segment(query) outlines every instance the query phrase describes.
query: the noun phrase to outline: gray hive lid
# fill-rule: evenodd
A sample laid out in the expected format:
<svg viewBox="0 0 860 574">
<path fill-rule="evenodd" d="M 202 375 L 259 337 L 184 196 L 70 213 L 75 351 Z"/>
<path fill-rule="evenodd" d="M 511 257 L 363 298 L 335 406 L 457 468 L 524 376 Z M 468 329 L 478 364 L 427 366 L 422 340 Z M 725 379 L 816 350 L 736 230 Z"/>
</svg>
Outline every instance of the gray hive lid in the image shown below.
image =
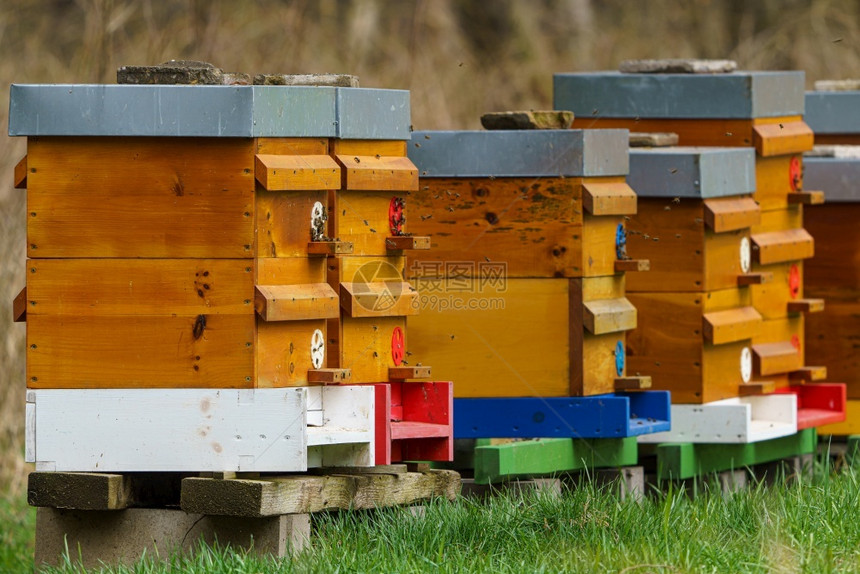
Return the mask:
<svg viewBox="0 0 860 574">
<path fill-rule="evenodd" d="M 413 132 L 408 155 L 418 169 L 421 177 L 559 177 L 622 176 L 628 173 L 628 130 L 609 129 L 605 130 L 419 131 Z"/>
<path fill-rule="evenodd" d="M 860 91 L 816 91 L 805 93 L 806 109 L 805 121 L 816 134 L 860 134 Z"/>
<path fill-rule="evenodd" d="M 804 111 L 804 71 L 745 71 L 717 74 L 679 74 L 623 73 L 612 71 L 586 73 L 563 73 L 554 75 L 554 108 L 572 110 L 577 117 L 673 119 L 746 119 L 795 115 L 802 115 Z"/>
<path fill-rule="evenodd" d="M 806 156 L 803 161 L 804 169 L 803 183 L 805 189 L 816 190 L 824 190 L 826 202 L 860 202 L 860 159 L 831 157 L 822 157 Z"/>
<path fill-rule="evenodd" d="M 639 197 L 665 197 L 698 198 L 703 199 L 733 196 L 755 193 L 755 152 L 753 148 L 678 147 L 674 148 L 630 149 L 630 171 L 627 181 Z"/>
<path fill-rule="evenodd" d="M 410 115 L 409 92 L 402 90 L 297 86 L 144 85 L 12 85 L 10 95 L 9 136 L 160 136 L 183 137 L 330 137 L 346 139 L 409 140 Z"/>
</svg>

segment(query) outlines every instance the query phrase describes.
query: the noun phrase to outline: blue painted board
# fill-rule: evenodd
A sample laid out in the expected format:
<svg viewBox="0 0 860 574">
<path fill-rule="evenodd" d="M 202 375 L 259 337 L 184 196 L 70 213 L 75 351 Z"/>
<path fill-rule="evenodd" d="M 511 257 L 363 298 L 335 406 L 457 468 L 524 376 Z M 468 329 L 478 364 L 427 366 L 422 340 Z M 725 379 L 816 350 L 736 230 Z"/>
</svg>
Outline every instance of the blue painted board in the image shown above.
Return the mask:
<svg viewBox="0 0 860 574">
<path fill-rule="evenodd" d="M 642 391 L 637 392 L 578 397 L 471 398 L 454 399 L 454 435 L 457 439 L 468 438 L 620 438 L 670 430 L 670 395 L 668 391 Z"/>
</svg>

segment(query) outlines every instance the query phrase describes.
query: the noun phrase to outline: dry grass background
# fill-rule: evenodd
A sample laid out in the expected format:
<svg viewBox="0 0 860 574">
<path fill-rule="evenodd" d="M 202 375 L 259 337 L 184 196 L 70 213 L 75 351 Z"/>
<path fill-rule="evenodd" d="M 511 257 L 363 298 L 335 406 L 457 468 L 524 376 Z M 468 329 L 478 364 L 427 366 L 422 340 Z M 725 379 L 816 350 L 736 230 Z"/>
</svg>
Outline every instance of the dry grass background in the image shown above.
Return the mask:
<svg viewBox="0 0 860 574">
<path fill-rule="evenodd" d="M 409 89 L 412 93 L 413 123 L 417 130 L 479 128 L 479 114 L 489 110 L 550 108 L 553 72 L 616 68 L 621 59 L 663 57 L 733 58 L 745 69 L 806 69 L 809 87 L 815 79 L 860 77 L 860 0 L 839 0 L 459 0 L 0 0 L 0 131 L 6 134 L 9 83 L 115 82 L 115 68 L 125 64 L 153 64 L 173 58 L 207 60 L 228 71 L 255 73 L 350 73 L 360 76 L 361 86 Z M 0 135 L 0 240 L 2 244 L 2 280 L 0 284 L 0 330 L 6 337 L 0 348 L 0 493 L 16 494 L 25 486 L 28 467 L 23 461 L 24 325 L 11 323 L 11 301 L 25 283 L 25 191 L 12 189 L 12 169 L 25 152 L 25 141 Z"/>
</svg>

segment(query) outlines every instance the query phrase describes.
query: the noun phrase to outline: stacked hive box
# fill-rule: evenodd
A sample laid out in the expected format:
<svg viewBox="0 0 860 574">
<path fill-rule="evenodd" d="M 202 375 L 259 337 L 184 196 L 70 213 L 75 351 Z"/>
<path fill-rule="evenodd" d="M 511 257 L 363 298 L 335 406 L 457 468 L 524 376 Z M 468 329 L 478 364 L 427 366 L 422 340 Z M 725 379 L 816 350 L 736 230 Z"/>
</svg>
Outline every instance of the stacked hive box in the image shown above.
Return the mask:
<svg viewBox="0 0 860 574">
<path fill-rule="evenodd" d="M 636 310 L 625 297 L 625 270 L 645 267 L 645 262 L 633 260 L 626 253 L 624 218 L 636 210 L 636 196 L 625 182 L 627 167 L 626 131 L 543 130 L 505 131 L 413 132 L 409 155 L 421 172 L 419 191 L 412 194 L 412 231 L 431 236 L 432 250 L 418 255 L 409 270 L 422 295 L 421 314 L 410 319 L 413 349 L 445 376 L 456 377 L 455 436 L 459 438 L 500 437 L 626 437 L 667 428 L 668 395 L 658 391 L 614 395 L 614 391 L 647 386 L 648 378 L 630 376 L 625 363 L 625 334 L 636 325 Z"/>
<path fill-rule="evenodd" d="M 389 463 L 403 444 L 412 458 L 447 459 L 451 456 L 451 383 L 425 383 L 409 390 L 399 381 L 417 373 L 389 372 L 398 362 L 390 338 L 396 322 L 404 342 L 400 300 L 383 309 L 375 303 L 387 284 L 369 279 L 360 285 L 342 271 L 356 266 L 345 253 L 390 255 L 368 249 L 368 234 L 346 221 L 347 209 L 340 204 L 358 189 L 376 199 L 360 204 L 365 220 L 387 218 L 390 190 L 414 187 L 418 176 L 403 156 L 409 123 L 408 92 L 326 87 L 147 85 L 18 86 L 11 88 L 10 136 L 28 136 L 28 154 L 16 170 L 16 186 L 28 188 L 28 286 L 15 303 L 19 316 L 27 320 L 28 458 L 44 470 L 90 470 L 297 471 L 313 466 Z M 342 209 L 343 218 L 330 217 L 330 205 Z M 316 383 L 378 383 L 318 387 Z"/>
<path fill-rule="evenodd" d="M 825 312 L 808 318 L 806 327 L 808 352 L 823 358 L 831 376 L 846 383 L 848 400 L 847 415 L 844 424 L 823 427 L 820 431 L 843 435 L 860 433 L 860 364 L 857 353 L 857 343 L 860 332 L 860 234 L 856 221 L 860 212 L 860 146 L 860 123 L 857 112 L 860 107 L 860 93 L 856 85 L 845 91 L 819 91 L 806 93 L 806 118 L 815 135 L 815 144 L 827 147 L 804 158 L 804 179 L 808 186 L 825 191 L 827 204 L 808 209 L 805 225 L 816 238 L 816 255 L 805 267 L 805 290 L 808 295 L 828 299 Z"/>
<path fill-rule="evenodd" d="M 750 347 L 764 320 L 753 306 L 749 285 L 767 279 L 762 273 L 751 273 L 750 228 L 760 223 L 760 209 L 751 196 L 755 190 L 755 154 L 752 148 L 709 148 L 665 147 L 631 150 L 629 182 L 639 197 L 638 213 L 628 222 L 629 248 L 650 258 L 652 271 L 628 278 L 628 296 L 639 311 L 639 327 L 631 333 L 628 359 L 631 370 L 651 372 L 655 388 L 668 389 L 672 395 L 672 431 L 643 437 L 646 442 L 684 441 L 705 442 L 753 442 L 793 434 L 798 428 L 797 397 L 793 394 L 760 395 L 762 390 L 773 391 L 773 384 L 752 383 L 753 359 Z M 841 392 L 841 385 L 802 386 L 801 401 L 822 403 L 822 394 L 829 398 Z M 819 408 L 806 412 L 805 424 L 820 424 L 842 414 Z"/>
<path fill-rule="evenodd" d="M 813 255 L 813 238 L 803 227 L 803 204 L 822 202 L 822 193 L 803 191 L 801 153 L 812 147 L 812 132 L 803 121 L 803 72 L 737 72 L 717 74 L 649 73 L 559 74 L 555 76 L 555 105 L 579 114 L 573 126 L 585 128 L 628 128 L 634 131 L 678 133 L 680 145 L 735 147 L 754 147 L 756 151 L 756 189 L 754 197 L 761 210 L 760 222 L 751 226 L 752 269 L 761 283 L 751 285 L 751 304 L 764 320 L 752 340 L 753 368 L 752 380 L 785 388 L 792 382 L 819 380 L 827 376 L 824 367 L 805 367 L 804 313 L 823 309 L 822 299 L 803 299 L 803 261 Z"/>
</svg>

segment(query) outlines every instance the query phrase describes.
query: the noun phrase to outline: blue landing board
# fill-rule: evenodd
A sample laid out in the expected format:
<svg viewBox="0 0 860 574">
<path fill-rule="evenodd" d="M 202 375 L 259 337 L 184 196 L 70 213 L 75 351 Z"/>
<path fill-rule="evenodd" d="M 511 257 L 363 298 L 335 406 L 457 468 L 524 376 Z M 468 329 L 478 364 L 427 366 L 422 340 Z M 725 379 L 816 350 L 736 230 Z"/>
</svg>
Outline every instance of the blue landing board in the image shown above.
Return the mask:
<svg viewBox="0 0 860 574">
<path fill-rule="evenodd" d="M 585 397 L 573 397 L 475 398 L 459 398 L 454 400 L 454 437 L 458 439 L 485 438 L 621 438 L 670 430 L 670 393 L 666 391 L 641 391 L 639 392 L 610 394 Z"/>
</svg>

